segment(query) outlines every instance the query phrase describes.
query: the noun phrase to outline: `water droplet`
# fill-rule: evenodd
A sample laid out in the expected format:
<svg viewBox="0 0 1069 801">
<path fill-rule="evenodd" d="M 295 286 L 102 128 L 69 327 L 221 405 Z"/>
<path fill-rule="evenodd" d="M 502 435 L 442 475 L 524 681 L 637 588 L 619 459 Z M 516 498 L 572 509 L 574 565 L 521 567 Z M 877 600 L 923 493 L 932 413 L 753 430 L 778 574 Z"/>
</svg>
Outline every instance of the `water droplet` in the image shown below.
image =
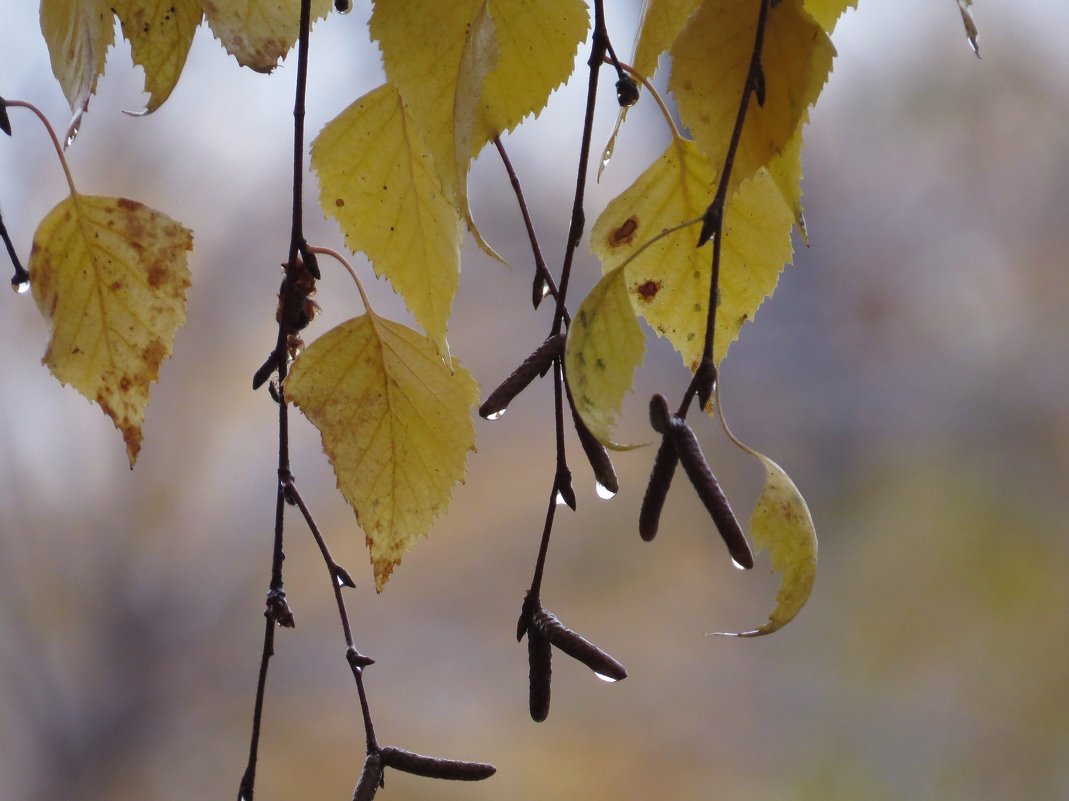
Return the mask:
<svg viewBox="0 0 1069 801">
<path fill-rule="evenodd" d="M 12 285 L 14 291 L 19 294 L 26 294 L 30 289 L 30 283 L 27 279 L 23 281 Z"/>
<path fill-rule="evenodd" d="M 566 501 L 562 493 L 558 489 L 555 499 L 556 505 L 566 505 Z"/>
<path fill-rule="evenodd" d="M 549 283 L 543 280 L 541 287 L 541 297 L 543 298 L 547 297 L 550 293 L 550 288 Z"/>
<path fill-rule="evenodd" d="M 500 419 L 505 413 L 507 409 L 503 408 L 496 411 L 486 415 L 485 419 L 492 421 Z"/>
<path fill-rule="evenodd" d="M 599 679 L 607 683 L 614 683 L 618 681 L 618 679 L 614 677 L 599 673 L 595 671 L 594 675 Z"/>
<path fill-rule="evenodd" d="M 734 567 L 739 570 L 744 571 L 748 569 L 743 565 L 738 562 L 733 558 L 731 560 Z"/>
<path fill-rule="evenodd" d="M 335 10 L 342 14 L 348 14 L 352 8 L 352 3 L 348 0 L 335 0 L 334 4 Z"/>
<path fill-rule="evenodd" d="M 605 500 L 611 500 L 617 493 L 611 490 L 599 482 L 596 482 L 595 487 L 597 496 Z"/>
<path fill-rule="evenodd" d="M 346 587 L 347 583 L 344 579 L 340 574 L 335 574 L 335 581 L 339 587 Z"/>
</svg>

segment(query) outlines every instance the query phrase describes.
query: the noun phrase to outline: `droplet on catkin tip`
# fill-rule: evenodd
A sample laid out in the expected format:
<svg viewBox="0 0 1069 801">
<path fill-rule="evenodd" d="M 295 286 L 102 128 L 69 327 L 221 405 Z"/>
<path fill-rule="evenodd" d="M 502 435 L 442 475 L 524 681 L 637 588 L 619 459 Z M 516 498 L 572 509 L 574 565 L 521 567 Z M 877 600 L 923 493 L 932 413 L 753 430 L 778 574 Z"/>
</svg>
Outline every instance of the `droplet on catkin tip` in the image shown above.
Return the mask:
<svg viewBox="0 0 1069 801">
<path fill-rule="evenodd" d="M 606 500 L 614 498 L 617 493 L 599 482 L 595 482 L 595 486 L 596 492 L 599 498 Z"/>
</svg>

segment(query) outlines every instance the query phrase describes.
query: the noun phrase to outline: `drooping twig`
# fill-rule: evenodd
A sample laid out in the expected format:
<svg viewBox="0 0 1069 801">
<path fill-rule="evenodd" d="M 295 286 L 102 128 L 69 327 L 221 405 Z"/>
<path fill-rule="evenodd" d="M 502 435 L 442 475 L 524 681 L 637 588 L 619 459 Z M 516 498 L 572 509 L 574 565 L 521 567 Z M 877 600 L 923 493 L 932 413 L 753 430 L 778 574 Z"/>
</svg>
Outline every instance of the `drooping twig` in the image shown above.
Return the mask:
<svg viewBox="0 0 1069 801">
<path fill-rule="evenodd" d="M 707 315 L 702 362 L 712 361 L 713 357 L 717 306 L 719 302 L 719 286 L 724 218 L 728 190 L 751 96 L 760 89 L 761 100 L 764 94 L 764 77 L 761 59 L 768 16 L 771 0 L 759 0 L 760 4 L 751 58 L 730 140 L 714 197 L 703 215 L 703 221 L 697 244 L 699 246 L 711 241 L 713 246 L 710 282 L 707 303 Z M 685 418 L 691 402 L 697 393 L 706 398 L 710 397 L 712 385 L 709 371 L 697 370 L 694 375 L 681 403 L 678 414 Z"/>
<path fill-rule="evenodd" d="M 29 279 L 29 274 L 20 261 L 16 250 L 0 214 L 0 236 L 2 238 L 9 257 L 12 263 L 14 272 L 10 284 L 18 290 L 26 286 Z"/>
<path fill-rule="evenodd" d="M 288 618 L 279 618 L 279 602 L 285 604 L 282 570 L 284 555 L 285 481 L 290 475 L 288 408 L 283 385 L 288 367 L 287 344 L 292 333 L 290 315 L 285 313 L 292 289 L 305 271 L 302 264 L 298 264 L 298 254 L 303 242 L 303 191 L 304 113 L 307 76 L 311 0 L 301 0 L 301 7 L 298 43 L 298 63 L 294 109 L 294 130 L 291 238 L 280 300 L 279 325 L 275 348 L 269 360 L 278 374 L 278 458 L 275 519 L 271 575 L 268 596 L 267 620 L 256 691 L 248 762 L 239 785 L 238 801 L 253 801 L 260 731 L 269 661 L 274 652 L 274 635 L 276 622 L 288 621 L 292 626 L 292 612 Z"/>
</svg>

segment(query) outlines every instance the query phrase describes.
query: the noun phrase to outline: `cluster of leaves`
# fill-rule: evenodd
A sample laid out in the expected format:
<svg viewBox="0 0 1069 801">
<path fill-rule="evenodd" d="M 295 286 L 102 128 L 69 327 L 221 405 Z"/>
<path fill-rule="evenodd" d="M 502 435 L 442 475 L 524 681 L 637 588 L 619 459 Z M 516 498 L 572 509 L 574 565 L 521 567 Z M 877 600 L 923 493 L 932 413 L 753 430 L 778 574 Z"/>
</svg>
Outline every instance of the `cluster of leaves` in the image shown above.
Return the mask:
<svg viewBox="0 0 1069 801">
<path fill-rule="evenodd" d="M 472 413 L 480 394 L 469 373 L 450 352 L 447 336 L 465 230 L 492 258 L 500 258 L 480 233 L 469 206 L 468 173 L 474 158 L 492 143 L 511 177 L 531 236 L 535 265 L 533 305 L 552 295 L 557 305 L 548 338 L 478 409 L 493 419 L 539 375 L 554 374 L 558 460 L 538 563 L 517 630 L 529 640 L 532 718 L 548 714 L 551 645 L 613 681 L 625 677 L 624 667 L 544 610 L 539 593 L 555 505 L 576 505 L 564 453 L 563 410 L 566 398 L 583 450 L 607 495 L 618 490 L 610 458 L 614 427 L 646 346 L 639 318 L 672 344 L 690 375 L 682 402 L 674 413 L 660 394 L 650 401 L 650 423 L 661 439 L 638 525 L 643 539 L 653 539 L 674 472 L 682 466 L 740 568 L 753 567 L 751 548 L 686 419 L 692 402 L 717 415 L 728 438 L 762 464 L 767 482 L 748 525 L 752 543 L 767 550 L 783 581 L 768 622 L 742 635 L 768 634 L 791 620 L 806 602 L 815 576 L 816 538 L 806 503 L 784 470 L 731 435 L 718 400 L 718 365 L 792 259 L 792 228 L 806 238 L 800 186 L 803 127 L 832 67 L 834 23 L 857 0 L 646 0 L 630 66 L 619 61 L 606 32 L 602 3 L 569 0 L 375 0 L 369 29 L 382 54 L 386 81 L 352 103 L 320 131 L 310 148 L 323 214 L 336 220 L 352 253 L 361 252 L 403 299 L 418 329 L 380 317 L 344 256 L 304 241 L 300 220 L 303 144 L 303 100 L 309 27 L 331 11 L 328 0 L 42 0 L 41 23 L 53 69 L 74 114 L 66 139 L 72 143 L 113 42 L 116 17 L 145 76 L 148 114 L 165 103 L 181 74 L 195 31 L 203 21 L 241 65 L 267 73 L 300 41 L 292 243 L 280 292 L 278 344 L 254 378 L 254 388 L 267 383 L 280 407 L 280 484 L 273 572 L 256 720 L 274 624 L 293 625 L 281 583 L 281 520 L 284 501 L 300 507 L 330 567 L 368 733 L 368 760 L 356 794 L 370 799 L 387 767 L 449 778 L 486 778 L 490 766 L 434 760 L 376 744 L 360 677 L 368 661 L 354 648 L 339 590 L 353 581 L 332 559 L 288 471 L 285 407 L 292 401 L 319 430 L 342 492 L 366 536 L 379 591 L 405 553 L 447 505 L 476 441 Z M 19 290 L 29 287 L 52 332 L 44 360 L 56 377 L 99 405 L 123 434 L 131 468 L 138 454 L 149 391 L 184 319 L 192 235 L 183 225 L 133 200 L 79 194 L 51 126 L 37 111 L 52 137 L 71 191 L 39 225 L 26 271 L 0 219 Z M 546 266 L 501 137 L 541 110 L 574 70 L 576 52 L 591 37 L 590 78 L 575 201 L 558 285 Z M 645 85 L 672 132 L 667 149 L 595 219 L 588 239 L 605 273 L 572 316 L 565 305 L 572 258 L 584 235 L 584 193 L 599 69 L 605 62 L 616 70 L 620 115 L 601 162 L 604 169 L 629 108 Z M 365 311 L 304 345 L 300 332 L 314 319 L 318 255 L 334 256 L 352 271 Z M 649 81 L 665 53 L 672 64 L 667 86 L 689 138 L 683 135 Z M 12 133 L 7 109 L 33 106 L 0 98 L 0 129 Z M 969 39 L 977 47 L 969 0 L 958 0 Z M 242 788 L 251 797 L 251 773 Z"/>
</svg>

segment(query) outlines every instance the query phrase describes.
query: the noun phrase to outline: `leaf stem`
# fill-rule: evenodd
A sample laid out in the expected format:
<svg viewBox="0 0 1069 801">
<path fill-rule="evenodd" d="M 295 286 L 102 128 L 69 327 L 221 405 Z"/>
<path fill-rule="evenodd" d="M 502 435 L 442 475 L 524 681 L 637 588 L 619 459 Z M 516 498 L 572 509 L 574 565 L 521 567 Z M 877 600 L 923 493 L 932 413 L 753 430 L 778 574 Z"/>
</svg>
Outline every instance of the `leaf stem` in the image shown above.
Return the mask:
<svg viewBox="0 0 1069 801">
<path fill-rule="evenodd" d="M 721 426 L 723 430 L 729 439 L 735 446 L 751 455 L 759 458 L 759 454 L 752 448 L 744 443 L 736 437 L 728 425 L 723 411 L 723 407 L 720 398 L 719 381 L 714 388 L 715 398 L 715 404 Z"/>
<path fill-rule="evenodd" d="M 77 196 L 77 192 L 68 163 L 55 131 L 46 117 L 34 104 L 25 101 L 4 99 L 6 107 L 19 107 L 28 109 L 36 115 L 48 132 L 61 165 L 71 194 Z"/>
<path fill-rule="evenodd" d="M 536 272 L 535 281 L 538 286 L 544 283 L 548 290 L 548 294 L 557 299 L 559 295 L 558 289 L 552 275 L 546 265 L 537 237 L 532 220 L 518 176 L 499 136 L 495 136 L 493 141 L 498 152 L 517 198 L 532 249 Z M 562 315 L 566 326 L 571 324 L 571 316 L 565 307 Z M 541 291 L 537 292 L 536 303 L 542 299 Z"/>
<path fill-rule="evenodd" d="M 667 106 L 660 94 L 649 79 L 637 71 L 630 65 L 623 62 L 617 62 L 617 66 L 641 83 L 649 92 L 659 107 L 664 118 L 671 130 L 673 140 L 677 142 L 684 139 Z"/>
<path fill-rule="evenodd" d="M 326 255 L 332 257 L 342 264 L 354 280 L 364 306 L 367 312 L 374 314 L 374 312 L 364 287 L 355 270 L 351 264 L 342 254 L 335 250 L 327 247 L 317 246 L 308 246 L 308 250 L 312 253 Z"/>
</svg>

